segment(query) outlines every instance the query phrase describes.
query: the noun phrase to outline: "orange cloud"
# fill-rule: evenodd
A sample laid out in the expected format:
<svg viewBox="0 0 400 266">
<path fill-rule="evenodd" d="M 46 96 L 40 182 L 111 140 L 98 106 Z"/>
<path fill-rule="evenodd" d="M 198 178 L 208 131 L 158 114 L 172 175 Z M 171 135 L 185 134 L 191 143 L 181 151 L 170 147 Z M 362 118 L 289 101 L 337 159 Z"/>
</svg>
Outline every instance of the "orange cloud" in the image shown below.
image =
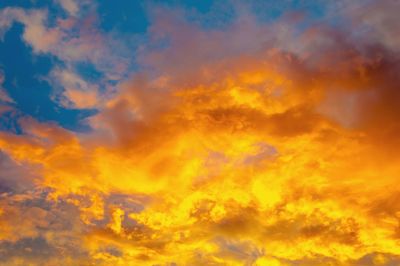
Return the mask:
<svg viewBox="0 0 400 266">
<path fill-rule="evenodd" d="M 74 133 L 54 125 L 23 118 L 20 123 L 24 134 L 0 133 L 0 148 L 15 161 L 38 167 L 31 178 L 36 187 L 49 190 L 44 200 L 52 204 L 63 202 L 75 216 L 70 225 L 73 229 L 69 236 L 62 230 L 45 230 L 51 226 L 43 217 L 61 209 L 58 205 L 46 212 L 32 209 L 24 214 L 34 219 L 21 227 L 12 224 L 17 214 L 5 218 L 4 213 L 20 213 L 20 209 L 1 204 L 3 229 L 0 238 L 13 242 L 28 237 L 37 237 L 42 230 L 46 241 L 62 247 L 75 242 L 83 252 L 76 263 L 103 265 L 394 265 L 400 262 L 399 215 L 400 211 L 398 182 L 400 163 L 397 155 L 399 126 L 397 117 L 399 102 L 398 84 L 399 56 L 390 49 L 366 38 L 360 42 L 345 29 L 322 26 L 313 27 L 298 36 L 284 31 L 294 23 L 285 17 L 271 27 L 260 24 L 250 17 L 223 30 L 207 31 L 186 21 L 177 20 L 166 12 L 154 24 L 149 33 L 154 42 L 165 37 L 171 44 L 159 50 L 144 50 L 140 60 L 149 70 L 134 74 L 132 79 L 121 84 L 115 96 L 101 105 L 99 113 L 89 120 L 94 131 L 86 133 Z"/>
</svg>

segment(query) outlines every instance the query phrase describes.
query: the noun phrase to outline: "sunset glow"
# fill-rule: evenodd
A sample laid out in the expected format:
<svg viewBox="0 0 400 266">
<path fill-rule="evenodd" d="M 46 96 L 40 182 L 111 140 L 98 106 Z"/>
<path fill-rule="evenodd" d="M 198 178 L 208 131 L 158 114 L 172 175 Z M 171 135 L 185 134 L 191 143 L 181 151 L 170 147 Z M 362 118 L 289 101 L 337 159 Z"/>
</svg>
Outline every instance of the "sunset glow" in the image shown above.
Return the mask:
<svg viewBox="0 0 400 266">
<path fill-rule="evenodd" d="M 400 265 L 400 0 L 313 1 L 109 1 L 95 0 L 5 1 L 0 8 L 0 266 L 29 265 L 57 266 L 164 265 L 347 266 Z"/>
</svg>

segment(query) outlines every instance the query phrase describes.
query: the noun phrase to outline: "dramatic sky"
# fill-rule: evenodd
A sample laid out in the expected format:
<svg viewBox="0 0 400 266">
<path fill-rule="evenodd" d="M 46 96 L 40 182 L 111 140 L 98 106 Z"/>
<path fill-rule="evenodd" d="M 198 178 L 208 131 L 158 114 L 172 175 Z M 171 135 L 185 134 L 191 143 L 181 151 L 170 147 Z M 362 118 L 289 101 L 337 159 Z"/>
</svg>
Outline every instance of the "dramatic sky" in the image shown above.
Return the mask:
<svg viewBox="0 0 400 266">
<path fill-rule="evenodd" d="M 165 265 L 346 266 L 400 266 L 400 0 L 313 0 L 219 1 L 54 0 L 0 0 L 0 266 L 106 266 Z"/>
</svg>

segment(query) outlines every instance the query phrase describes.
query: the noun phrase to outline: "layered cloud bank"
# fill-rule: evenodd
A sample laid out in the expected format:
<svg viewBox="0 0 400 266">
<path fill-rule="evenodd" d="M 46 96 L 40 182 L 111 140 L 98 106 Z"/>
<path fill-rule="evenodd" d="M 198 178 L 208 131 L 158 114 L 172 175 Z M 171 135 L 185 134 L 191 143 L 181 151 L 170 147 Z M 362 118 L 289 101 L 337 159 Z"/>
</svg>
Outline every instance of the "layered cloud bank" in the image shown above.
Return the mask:
<svg viewBox="0 0 400 266">
<path fill-rule="evenodd" d="M 96 108 L 98 112 L 86 120 L 92 130 L 79 133 L 62 128 L 55 122 L 41 122 L 25 115 L 18 120 L 22 134 L 0 131 L 0 265 L 319 265 L 400 265 L 400 158 L 398 154 L 400 147 L 400 76 L 399 1 L 363 1 L 341 2 L 328 7 L 323 17 L 308 19 L 301 13 L 286 13 L 272 21 L 263 21 L 247 7 L 232 3 L 237 13 L 234 18 L 214 27 L 205 27 L 200 19 L 191 19 L 189 10 L 152 5 L 149 11 L 150 25 L 145 34 L 146 41 L 130 52 L 127 39 L 115 33 L 106 33 L 97 28 L 96 13 L 89 8 L 92 18 L 80 17 L 85 1 L 80 5 L 71 1 L 59 1 L 68 16 L 47 25 L 48 11 L 6 8 L 1 11 L 0 27 L 5 33 L 15 20 L 24 25 L 23 40 L 37 53 L 49 53 L 65 62 L 52 69 L 46 80 L 54 86 L 53 99 L 61 105 L 77 108 Z M 75 71 L 76 61 L 89 61 L 105 74 L 100 85 L 83 80 Z M 5 92 L 0 98 L 0 110 L 17 109 Z M 135 58 L 136 70 L 130 69 L 129 52 Z"/>
</svg>

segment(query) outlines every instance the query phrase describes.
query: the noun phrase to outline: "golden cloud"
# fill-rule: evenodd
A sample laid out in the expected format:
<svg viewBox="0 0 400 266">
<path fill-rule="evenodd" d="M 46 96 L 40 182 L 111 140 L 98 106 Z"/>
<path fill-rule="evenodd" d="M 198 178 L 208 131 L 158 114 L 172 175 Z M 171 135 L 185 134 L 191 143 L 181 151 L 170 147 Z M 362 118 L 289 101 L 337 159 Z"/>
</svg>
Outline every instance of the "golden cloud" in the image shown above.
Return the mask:
<svg viewBox="0 0 400 266">
<path fill-rule="evenodd" d="M 168 14 L 155 21 L 151 32 L 156 37 L 165 34 L 172 44 L 166 49 L 145 51 L 141 61 L 154 71 L 138 73 L 119 87 L 119 91 L 90 121 L 93 131 L 88 133 L 73 133 L 53 124 L 43 124 L 28 118 L 20 121 L 24 134 L 0 133 L 0 148 L 15 161 L 37 166 L 35 186 L 50 190 L 45 202 L 64 202 L 77 209 L 80 217 L 72 223 L 74 237 L 80 239 L 80 249 L 85 252 L 75 265 L 358 265 L 394 265 L 400 261 L 400 191 L 398 186 L 400 159 L 397 155 L 398 147 L 400 95 L 398 89 L 400 64 L 398 53 L 365 38 L 360 42 L 345 29 L 315 27 L 298 36 L 285 37 L 285 42 L 296 42 L 297 48 L 281 42 L 280 31 L 293 23 L 284 19 L 272 27 L 258 24 L 250 19 L 244 24 L 235 24 L 225 31 L 206 31 L 187 22 L 183 25 Z M 0 221 L 0 238 L 15 242 L 20 238 L 37 236 L 37 229 L 51 226 L 44 217 L 53 213 L 31 208 L 26 214 L 33 220 L 14 226 L 19 211 L 1 204 Z M 232 42 L 234 36 L 241 39 L 246 36 L 252 41 Z M 47 235 L 48 243 L 56 241 Z M 69 241 L 63 232 L 63 241 Z"/>
</svg>

